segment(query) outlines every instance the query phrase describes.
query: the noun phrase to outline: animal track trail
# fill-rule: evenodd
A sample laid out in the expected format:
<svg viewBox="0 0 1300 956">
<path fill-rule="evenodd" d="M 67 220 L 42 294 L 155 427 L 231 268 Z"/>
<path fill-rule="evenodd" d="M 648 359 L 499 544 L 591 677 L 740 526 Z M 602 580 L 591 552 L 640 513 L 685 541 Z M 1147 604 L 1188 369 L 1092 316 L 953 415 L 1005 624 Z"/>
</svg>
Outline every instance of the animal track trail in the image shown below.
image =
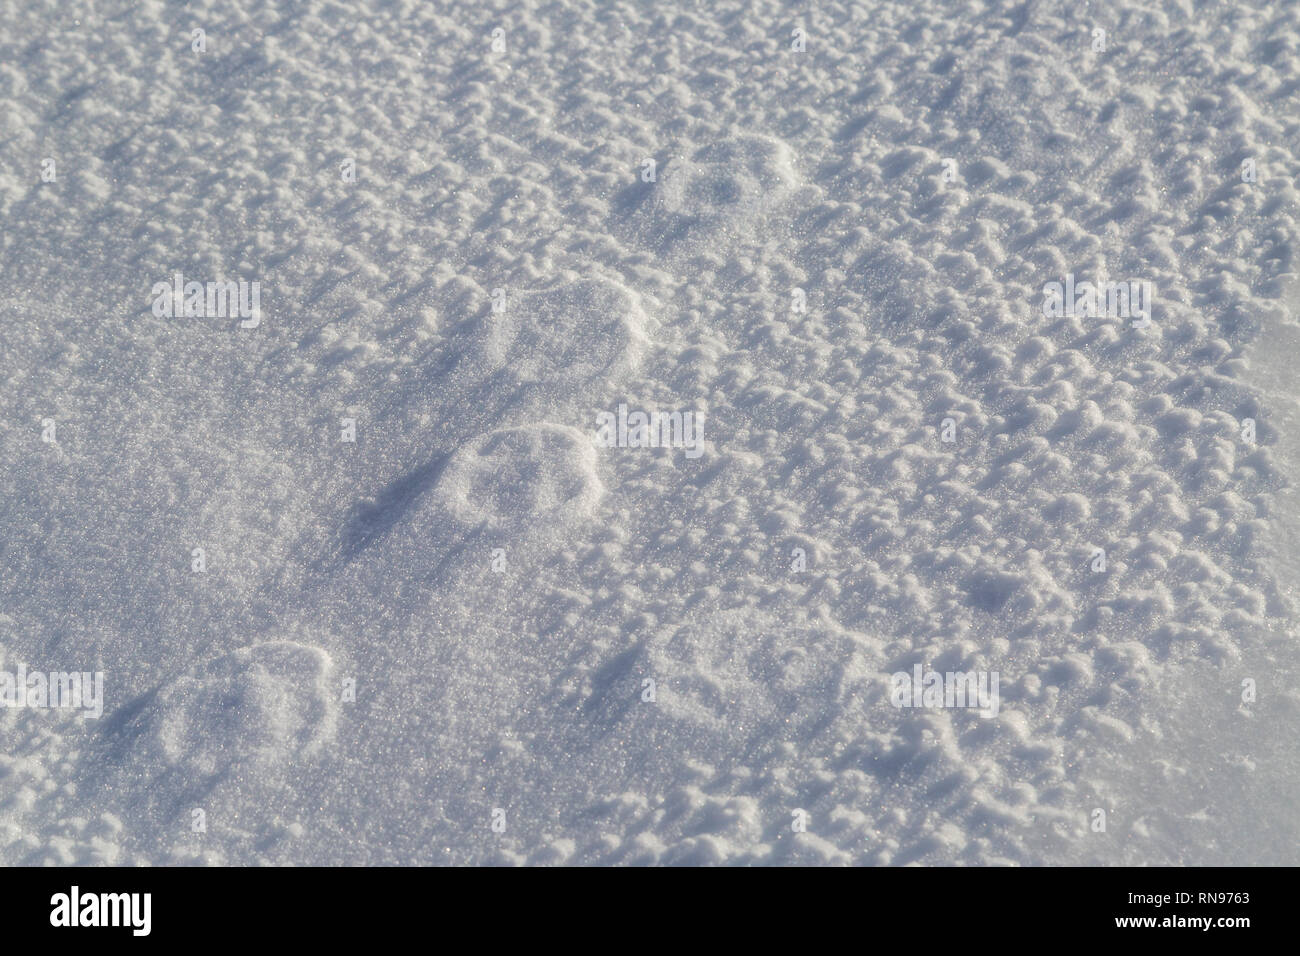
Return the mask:
<svg viewBox="0 0 1300 956">
<path fill-rule="evenodd" d="M 325 542 L 306 587 L 317 591 L 364 554 L 372 569 L 344 573 L 345 578 L 367 579 L 366 589 L 381 589 L 398 563 L 440 576 L 439 568 L 456 554 L 475 531 L 504 532 L 534 540 L 539 524 L 554 532 L 591 513 L 603 491 L 595 469 L 596 454 L 588 438 L 570 426 L 553 423 L 588 421 L 604 403 L 606 389 L 635 370 L 649 345 L 652 320 L 639 294 L 613 279 L 569 274 L 544 287 L 507 295 L 504 311 L 494 312 L 485 301 L 480 314 L 460 324 L 425 364 L 426 387 L 408 390 L 402 404 L 372 429 L 371 439 L 392 448 L 394 461 L 424 461 L 350 504 L 333 539 Z"/>
</svg>

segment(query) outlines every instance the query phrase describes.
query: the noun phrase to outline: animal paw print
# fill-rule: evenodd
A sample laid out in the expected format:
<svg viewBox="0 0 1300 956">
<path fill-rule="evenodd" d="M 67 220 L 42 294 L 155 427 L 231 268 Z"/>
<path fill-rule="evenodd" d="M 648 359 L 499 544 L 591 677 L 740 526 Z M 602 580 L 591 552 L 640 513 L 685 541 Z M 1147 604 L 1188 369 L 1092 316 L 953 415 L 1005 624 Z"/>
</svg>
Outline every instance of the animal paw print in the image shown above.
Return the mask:
<svg viewBox="0 0 1300 956">
<path fill-rule="evenodd" d="M 148 738 L 168 765 L 197 776 L 223 774 L 243 764 L 268 765 L 312 756 L 335 735 L 336 707 L 328 684 L 332 666 L 330 656 L 319 648 L 290 641 L 274 641 L 242 648 L 202 665 L 160 690 L 147 715 Z"/>
<path fill-rule="evenodd" d="M 635 366 L 646 340 L 646 316 L 635 292 L 606 279 L 584 279 L 533 291 L 523 292 L 509 301 L 504 313 L 487 315 L 480 326 L 480 349 L 487 367 L 525 385 L 564 387 L 600 382 Z"/>
<path fill-rule="evenodd" d="M 465 524 L 493 528 L 523 528 L 535 523 L 567 525 L 593 514 L 604 491 L 596 471 L 597 454 L 590 438 L 573 428 L 547 423 L 494 430 L 463 447 L 451 457 L 436 486 L 436 493 L 453 518 Z"/>
<path fill-rule="evenodd" d="M 649 189 L 647 200 L 632 221 L 633 236 L 661 243 L 666 253 L 699 242 L 717 243 L 735 236 L 752 234 L 775 212 L 795 197 L 798 183 L 789 147 L 769 137 L 755 135 L 738 137 L 699 148 L 687 158 L 669 162 L 658 183 Z"/>
<path fill-rule="evenodd" d="M 777 201 L 796 184 L 790 150 L 777 140 L 761 136 L 746 136 L 708 145 L 695 151 L 690 159 L 669 165 L 664 176 L 664 204 L 671 210 L 707 218 L 733 218 L 756 214 Z"/>
<path fill-rule="evenodd" d="M 665 715 L 709 729 L 721 741 L 734 741 L 741 738 L 740 728 L 766 728 L 774 737 L 820 725 L 846 711 L 843 702 L 848 695 L 846 676 L 855 671 L 865 672 L 863 651 L 847 635 L 818 627 L 788 627 L 750 610 L 724 611 L 689 623 L 651 641 L 645 671 L 662 677 L 660 700 Z"/>
</svg>

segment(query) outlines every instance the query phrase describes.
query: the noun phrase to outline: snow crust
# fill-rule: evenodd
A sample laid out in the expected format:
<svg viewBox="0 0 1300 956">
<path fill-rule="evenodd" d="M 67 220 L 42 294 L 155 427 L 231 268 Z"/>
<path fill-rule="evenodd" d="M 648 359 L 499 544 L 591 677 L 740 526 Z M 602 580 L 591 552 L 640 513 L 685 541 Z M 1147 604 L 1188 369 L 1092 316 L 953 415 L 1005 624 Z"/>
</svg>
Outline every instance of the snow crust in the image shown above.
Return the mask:
<svg viewBox="0 0 1300 956">
<path fill-rule="evenodd" d="M 0 446 L 0 671 L 103 671 L 104 717 L 58 708 L 0 707 L 0 862 L 7 864 L 1293 864 L 1297 863 L 1296 472 L 1300 179 L 1300 5 L 1268 3 L 716 2 L 52 2 L 0 0 Z M 262 321 L 153 315 L 149 289 L 174 276 L 260 282 Z M 1000 675 L 998 715 L 891 703 L 891 675 L 915 668 Z M 619 408 L 705 414 L 703 452 L 596 444 L 596 416 Z M 1142 280 L 1155 287 L 1153 319 L 1043 314 L 1043 288 L 1070 275 L 1092 282 Z"/>
</svg>

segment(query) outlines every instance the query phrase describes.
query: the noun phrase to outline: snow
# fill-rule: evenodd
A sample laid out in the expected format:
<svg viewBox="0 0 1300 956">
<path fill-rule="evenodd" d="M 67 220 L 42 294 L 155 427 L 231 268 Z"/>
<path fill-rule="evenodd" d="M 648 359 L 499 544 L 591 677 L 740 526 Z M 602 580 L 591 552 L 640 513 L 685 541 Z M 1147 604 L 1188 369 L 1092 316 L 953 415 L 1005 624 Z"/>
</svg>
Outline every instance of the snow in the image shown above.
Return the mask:
<svg viewBox="0 0 1300 956">
<path fill-rule="evenodd" d="M 1298 759 L 1296 350 L 1300 347 L 1300 7 L 1256 2 L 939 3 L 339 2 L 0 2 L 0 360 L 0 672 L 103 672 L 103 717 L 52 706 L 0 706 L 0 862 L 8 864 L 1296 864 Z M 186 280 L 259 282 L 261 319 L 155 315 L 151 288 L 180 272 Z M 892 705 L 891 676 L 922 672 L 998 674 L 996 717 L 972 708 Z M 704 415 L 700 448 L 597 441 L 597 418 L 620 410 Z M 1151 318 L 1044 308 L 1048 285 L 1149 282 Z"/>
</svg>

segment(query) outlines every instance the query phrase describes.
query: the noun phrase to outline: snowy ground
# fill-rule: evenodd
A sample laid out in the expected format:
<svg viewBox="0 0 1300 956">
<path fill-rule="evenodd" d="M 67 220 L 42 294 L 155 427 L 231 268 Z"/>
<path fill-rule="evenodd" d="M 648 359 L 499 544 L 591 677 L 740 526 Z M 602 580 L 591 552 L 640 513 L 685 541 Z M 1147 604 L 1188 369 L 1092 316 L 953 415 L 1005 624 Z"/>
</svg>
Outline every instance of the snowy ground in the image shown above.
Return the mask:
<svg viewBox="0 0 1300 956">
<path fill-rule="evenodd" d="M 103 672 L 103 717 L 38 705 L 0 708 L 0 862 L 11 864 L 740 863 L 1299 863 L 1297 634 L 1300 303 L 1300 5 L 1268 2 L 524 2 L 0 2 L 0 672 Z M 890 675 L 916 667 L 1000 676 L 998 715 L 945 707 L 895 708 Z M 153 286 L 174 277 L 260 283 L 261 318 L 155 315 Z M 1150 282 L 1152 318 L 1044 315 L 1044 286 L 1066 279 Z M 695 447 L 605 447 L 596 423 L 620 408 L 705 415 Z"/>
</svg>

